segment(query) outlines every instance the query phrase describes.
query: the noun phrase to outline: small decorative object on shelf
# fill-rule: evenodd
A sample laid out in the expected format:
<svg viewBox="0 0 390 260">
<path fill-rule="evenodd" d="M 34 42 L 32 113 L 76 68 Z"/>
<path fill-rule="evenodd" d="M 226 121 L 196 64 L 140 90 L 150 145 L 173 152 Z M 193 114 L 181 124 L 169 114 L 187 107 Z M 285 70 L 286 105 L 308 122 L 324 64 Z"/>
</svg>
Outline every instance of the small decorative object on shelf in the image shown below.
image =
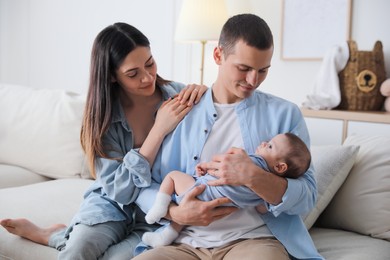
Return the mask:
<svg viewBox="0 0 390 260">
<path fill-rule="evenodd" d="M 380 87 L 386 78 L 386 76 L 382 43 L 377 41 L 372 51 L 358 51 L 357 45 L 355 41 L 348 41 L 349 51 L 349 59 L 344 69 L 339 73 L 339 77 L 341 98 L 341 102 L 336 109 L 344 110 L 367 111 L 376 111 L 382 109 L 385 98 L 380 91 Z"/>
<path fill-rule="evenodd" d="M 384 107 L 385 111 L 386 111 L 390 112 L 390 78 L 386 80 L 382 83 L 382 84 L 380 89 L 381 93 L 385 98 Z"/>
</svg>

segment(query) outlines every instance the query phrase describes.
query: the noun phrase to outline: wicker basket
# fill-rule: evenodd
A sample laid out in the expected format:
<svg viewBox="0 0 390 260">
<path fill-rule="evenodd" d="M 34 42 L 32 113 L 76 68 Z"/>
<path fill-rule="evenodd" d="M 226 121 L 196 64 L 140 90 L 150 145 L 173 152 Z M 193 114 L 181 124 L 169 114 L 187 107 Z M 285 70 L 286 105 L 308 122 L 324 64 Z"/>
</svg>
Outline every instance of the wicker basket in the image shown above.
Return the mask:
<svg viewBox="0 0 390 260">
<path fill-rule="evenodd" d="M 382 43 L 378 40 L 375 44 L 373 51 L 358 51 L 356 42 L 352 41 L 348 41 L 349 51 L 350 55 L 346 66 L 339 74 L 340 89 L 341 95 L 341 100 L 340 105 L 335 109 L 348 110 L 373 111 L 382 109 L 385 97 L 380 94 L 380 87 L 386 76 Z"/>
</svg>

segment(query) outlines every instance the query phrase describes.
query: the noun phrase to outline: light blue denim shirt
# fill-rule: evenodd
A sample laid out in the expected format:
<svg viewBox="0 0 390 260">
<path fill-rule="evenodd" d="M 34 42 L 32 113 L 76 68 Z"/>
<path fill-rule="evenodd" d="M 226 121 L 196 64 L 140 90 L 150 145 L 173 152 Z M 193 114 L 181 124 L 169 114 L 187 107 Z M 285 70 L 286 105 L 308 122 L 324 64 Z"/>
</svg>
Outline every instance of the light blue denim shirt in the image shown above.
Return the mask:
<svg viewBox="0 0 390 260">
<path fill-rule="evenodd" d="M 165 138 L 154 164 L 152 172 L 153 183 L 149 188 L 143 189 L 137 201 L 143 211 L 147 212 L 153 203 L 155 195 L 163 178 L 172 170 L 178 170 L 194 175 L 196 165 L 199 161 L 200 155 L 214 122 L 218 119 L 218 114 L 213 104 L 212 91 L 210 88 L 199 102 L 179 124 L 174 131 Z M 262 215 L 263 220 L 273 234 L 286 248 L 291 255 L 299 259 L 323 259 L 318 253 L 310 236 L 300 216 L 308 212 L 314 207 L 317 196 L 317 188 L 313 173 L 313 165 L 303 176 L 297 179 L 287 179 L 288 183 L 287 189 L 279 205 L 268 205 L 269 213 Z M 252 95 L 239 103 L 235 109 L 240 127 L 245 151 L 253 155 L 258 144 L 269 140 L 274 136 L 281 133 L 290 132 L 298 136 L 310 147 L 309 134 L 303 117 L 297 105 L 280 98 L 256 90 Z"/>
<path fill-rule="evenodd" d="M 147 160 L 133 148 L 133 135 L 131 127 L 127 122 L 125 115 L 119 100 L 116 100 L 113 107 L 111 124 L 103 139 L 105 150 L 111 158 L 123 158 L 123 161 L 110 159 L 100 158 L 97 159 L 96 167 L 97 179 L 86 192 L 81 206 L 78 213 L 73 217 L 72 224 L 68 230 L 70 231 L 74 223 L 81 223 L 91 225 L 112 221 L 120 221 L 125 220 L 132 221 L 134 209 L 134 201 L 138 195 L 141 188 L 149 186 L 151 182 L 151 177 L 150 166 Z M 185 86 L 179 83 L 172 82 L 160 87 L 163 95 L 163 100 L 166 100 L 179 92 Z"/>
</svg>

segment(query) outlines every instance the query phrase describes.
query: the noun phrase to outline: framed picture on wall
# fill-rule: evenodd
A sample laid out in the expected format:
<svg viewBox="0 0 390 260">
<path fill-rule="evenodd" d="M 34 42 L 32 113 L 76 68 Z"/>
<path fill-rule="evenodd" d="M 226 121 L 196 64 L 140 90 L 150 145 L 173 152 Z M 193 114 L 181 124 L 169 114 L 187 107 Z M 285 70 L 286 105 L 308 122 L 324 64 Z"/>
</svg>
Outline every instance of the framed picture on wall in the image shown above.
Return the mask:
<svg viewBox="0 0 390 260">
<path fill-rule="evenodd" d="M 339 44 L 350 39 L 352 0 L 283 0 L 281 55 L 283 60 L 318 60 L 322 59 L 326 51 L 334 45 Z"/>
</svg>

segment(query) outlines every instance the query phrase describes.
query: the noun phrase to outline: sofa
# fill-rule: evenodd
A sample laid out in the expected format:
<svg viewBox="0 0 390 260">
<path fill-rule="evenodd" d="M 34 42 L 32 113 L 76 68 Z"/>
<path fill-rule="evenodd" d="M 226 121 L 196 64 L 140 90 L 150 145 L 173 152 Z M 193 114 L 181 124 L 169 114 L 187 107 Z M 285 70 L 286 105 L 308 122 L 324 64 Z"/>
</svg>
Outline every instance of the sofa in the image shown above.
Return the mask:
<svg viewBox="0 0 390 260">
<path fill-rule="evenodd" d="M 80 205 L 85 191 L 93 181 L 90 177 L 79 141 L 79 136 L 85 96 L 59 89 L 37 89 L 18 85 L 0 84 L 0 218 L 26 218 L 43 227 L 58 223 L 68 224 Z M 358 260 L 379 260 L 390 259 L 390 136 L 373 136 L 356 135 L 348 137 L 342 145 L 311 146 L 311 150 L 318 186 L 318 200 L 314 210 L 302 217 L 319 251 L 326 259 L 333 260 L 349 259 Z M 0 259 L 56 259 L 58 253 L 55 249 L 47 247 L 8 233 L 5 229 L 0 227 Z"/>
</svg>

